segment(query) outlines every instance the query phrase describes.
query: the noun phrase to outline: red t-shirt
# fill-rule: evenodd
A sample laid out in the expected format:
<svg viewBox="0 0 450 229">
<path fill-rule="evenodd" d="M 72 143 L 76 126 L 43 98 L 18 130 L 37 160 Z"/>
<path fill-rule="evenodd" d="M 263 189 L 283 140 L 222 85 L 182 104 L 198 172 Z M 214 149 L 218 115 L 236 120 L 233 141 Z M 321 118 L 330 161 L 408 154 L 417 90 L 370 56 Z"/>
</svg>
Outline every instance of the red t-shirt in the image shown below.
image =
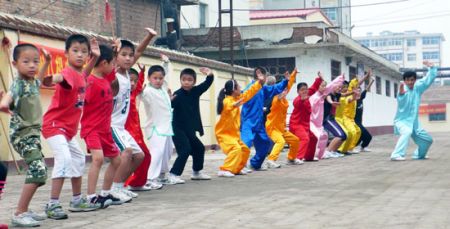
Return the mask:
<svg viewBox="0 0 450 229">
<path fill-rule="evenodd" d="M 130 101 L 130 108 L 126 123 L 125 124 L 125 128 L 139 145 L 139 143 L 144 143 L 144 139 L 140 124 L 139 112 L 138 112 L 136 104 L 136 98 L 143 90 L 144 77 L 145 74 L 142 70 L 139 74 L 138 79 L 138 83 L 137 81 L 136 88 L 131 92 Z"/>
<path fill-rule="evenodd" d="M 81 116 L 84 103 L 85 89 L 86 84 L 85 79 L 86 76 L 69 67 L 65 67 L 61 73 L 64 79 L 63 82 L 57 84 L 51 103 L 43 117 L 42 135 L 47 138 L 57 135 L 64 135 L 69 140 L 73 138 L 76 135 Z"/>
<path fill-rule="evenodd" d="M 87 79 L 85 101 L 83 113 L 81 120 L 81 128 L 80 135 L 83 139 L 90 133 L 94 130 L 100 133 L 110 133 L 111 116 L 113 109 L 113 95 L 111 87 L 111 78 L 106 76 L 102 78 L 97 77 L 91 74 Z"/>
</svg>

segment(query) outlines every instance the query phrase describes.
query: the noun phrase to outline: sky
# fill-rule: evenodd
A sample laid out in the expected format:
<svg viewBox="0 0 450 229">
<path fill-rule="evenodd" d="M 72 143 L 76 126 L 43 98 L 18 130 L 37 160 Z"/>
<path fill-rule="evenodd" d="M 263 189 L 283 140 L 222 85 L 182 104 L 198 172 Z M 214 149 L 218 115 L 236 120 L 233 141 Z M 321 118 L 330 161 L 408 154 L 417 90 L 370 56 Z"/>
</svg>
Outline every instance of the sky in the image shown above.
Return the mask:
<svg viewBox="0 0 450 229">
<path fill-rule="evenodd" d="M 352 8 L 352 25 L 354 25 L 352 32 L 352 37 L 365 36 L 367 32 L 373 32 L 373 35 L 377 35 L 380 31 L 388 30 L 392 32 L 403 32 L 409 30 L 416 30 L 422 33 L 442 33 L 445 38 L 443 45 L 442 67 L 450 67 L 450 1 L 446 0 L 406 0 L 402 1 L 396 0 L 351 0 Z M 365 6 L 359 6 L 372 3 L 386 3 L 384 4 Z"/>
</svg>

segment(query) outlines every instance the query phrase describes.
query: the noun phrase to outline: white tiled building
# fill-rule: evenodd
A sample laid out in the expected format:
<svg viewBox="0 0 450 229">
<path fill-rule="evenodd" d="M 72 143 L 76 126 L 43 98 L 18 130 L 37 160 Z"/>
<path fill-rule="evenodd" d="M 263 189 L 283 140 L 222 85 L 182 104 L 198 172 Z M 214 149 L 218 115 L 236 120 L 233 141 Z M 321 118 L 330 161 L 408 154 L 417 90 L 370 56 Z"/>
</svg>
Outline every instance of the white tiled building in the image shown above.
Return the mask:
<svg viewBox="0 0 450 229">
<path fill-rule="evenodd" d="M 355 40 L 379 54 L 385 58 L 395 63 L 404 68 L 421 68 L 424 60 L 430 61 L 434 63 L 438 66 L 441 66 L 443 49 L 442 42 L 445 41 L 443 34 L 439 33 L 432 33 L 422 34 L 417 31 L 408 31 L 401 33 L 395 33 L 388 31 L 384 31 L 378 35 L 374 35 L 370 33 L 363 37 L 354 37 Z"/>
</svg>

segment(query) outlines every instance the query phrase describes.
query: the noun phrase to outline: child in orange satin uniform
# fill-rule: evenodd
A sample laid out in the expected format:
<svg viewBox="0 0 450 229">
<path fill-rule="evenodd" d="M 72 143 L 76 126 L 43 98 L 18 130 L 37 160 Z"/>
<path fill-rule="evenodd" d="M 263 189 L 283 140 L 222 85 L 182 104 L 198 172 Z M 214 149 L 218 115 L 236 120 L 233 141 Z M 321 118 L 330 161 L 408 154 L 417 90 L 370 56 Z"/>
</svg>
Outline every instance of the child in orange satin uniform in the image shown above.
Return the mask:
<svg viewBox="0 0 450 229">
<path fill-rule="evenodd" d="M 218 102 L 217 113 L 221 115 L 220 118 L 215 127 L 215 134 L 218 142 L 222 150 L 227 156 L 218 173 L 218 177 L 233 177 L 238 174 L 245 174 L 242 170 L 246 164 L 250 154 L 250 149 L 241 141 L 240 134 L 240 110 L 239 106 L 251 99 L 262 87 L 264 80 L 264 75 L 257 69 L 258 82 L 252 85 L 248 90 L 241 94 L 241 89 L 238 83 L 233 79 L 226 82 L 224 89 L 219 93 Z"/>
<path fill-rule="evenodd" d="M 291 88 L 294 84 L 296 79 L 297 69 L 294 69 L 290 76 L 288 84 L 286 89 L 279 95 L 274 97 L 272 103 L 271 108 L 271 112 L 268 114 L 266 124 L 266 131 L 271 140 L 275 143 L 268 157 L 267 164 L 269 168 L 278 168 L 282 166 L 280 164 L 276 163 L 283 148 L 286 142 L 287 142 L 290 147 L 287 157 L 289 164 L 301 164 L 304 162 L 296 159 L 299 147 L 299 141 L 298 137 L 293 134 L 286 129 L 286 120 L 287 112 L 289 105 L 286 95 L 288 94 Z M 285 74 L 286 75 L 290 74 L 287 71 Z"/>
</svg>

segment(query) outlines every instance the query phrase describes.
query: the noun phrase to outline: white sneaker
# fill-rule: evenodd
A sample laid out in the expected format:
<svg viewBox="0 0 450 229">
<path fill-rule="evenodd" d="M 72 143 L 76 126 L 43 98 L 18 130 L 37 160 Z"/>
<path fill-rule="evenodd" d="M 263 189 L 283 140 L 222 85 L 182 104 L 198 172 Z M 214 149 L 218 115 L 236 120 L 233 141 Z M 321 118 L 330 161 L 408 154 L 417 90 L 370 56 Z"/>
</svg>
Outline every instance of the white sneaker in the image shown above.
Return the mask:
<svg viewBox="0 0 450 229">
<path fill-rule="evenodd" d="M 147 184 L 143 186 L 128 186 L 128 190 L 131 191 L 148 191 L 153 190 L 147 186 Z"/>
<path fill-rule="evenodd" d="M 31 215 L 27 212 L 25 212 L 16 216 L 14 213 L 11 220 L 12 226 L 17 227 L 36 227 L 40 226 L 40 222 L 33 219 Z"/>
<path fill-rule="evenodd" d="M 151 190 L 157 190 L 162 188 L 163 186 L 163 184 L 162 184 L 155 179 L 156 180 L 151 180 L 146 183 L 145 187 L 149 188 Z"/>
<path fill-rule="evenodd" d="M 332 156 L 330 152 L 329 151 L 325 151 L 324 155 L 323 155 L 322 159 L 327 159 L 332 158 Z"/>
<path fill-rule="evenodd" d="M 281 166 L 280 164 L 276 163 L 277 162 L 271 160 L 267 160 L 266 164 L 269 169 L 276 168 L 280 168 Z"/>
<path fill-rule="evenodd" d="M 332 158 L 337 158 L 344 157 L 344 155 L 340 153 L 336 152 L 332 152 Z"/>
<path fill-rule="evenodd" d="M 112 188 L 110 192 L 110 193 L 113 197 L 118 199 L 123 203 L 127 203 L 131 201 L 132 199 L 133 198 L 129 196 L 120 190 L 121 189 L 116 188 Z"/>
<path fill-rule="evenodd" d="M 184 184 L 185 182 L 185 180 L 183 180 L 179 177 L 181 176 L 175 176 L 177 175 L 170 174 L 168 177 L 168 182 L 174 184 Z"/>
<path fill-rule="evenodd" d="M 248 174 L 253 172 L 253 170 L 247 167 L 245 167 L 240 171 L 246 174 Z"/>
<path fill-rule="evenodd" d="M 204 172 L 198 171 L 197 173 L 193 173 L 191 176 L 191 180 L 211 180 L 211 177 L 209 175 L 202 173 Z"/>
<path fill-rule="evenodd" d="M 235 177 L 235 175 L 229 171 L 219 170 L 218 172 L 218 176 L 221 177 L 230 178 Z"/>
<path fill-rule="evenodd" d="M 400 157 L 402 156 L 398 157 L 394 157 L 389 160 L 393 161 L 405 161 L 406 160 L 405 157 Z"/>
<path fill-rule="evenodd" d="M 32 217 L 35 221 L 42 221 L 47 219 L 47 215 L 44 213 L 38 213 L 34 212 L 31 210 L 30 210 L 27 212 L 25 213 Z"/>
<path fill-rule="evenodd" d="M 255 169 L 258 171 L 267 171 L 268 169 L 268 167 L 267 162 L 264 162 L 259 169 Z"/>
<path fill-rule="evenodd" d="M 314 161 L 319 161 L 319 158 L 318 157 L 314 157 L 313 160 Z"/>
<path fill-rule="evenodd" d="M 368 148 L 365 148 L 361 147 L 361 152 L 372 152 L 372 150 Z"/>
<path fill-rule="evenodd" d="M 296 158 L 297 159 L 292 160 L 288 160 L 287 163 L 289 165 L 300 165 L 304 164 L 304 161 Z"/>
<path fill-rule="evenodd" d="M 235 175 L 246 175 L 249 174 L 245 171 L 244 170 L 243 168 L 238 174 Z"/>
</svg>

